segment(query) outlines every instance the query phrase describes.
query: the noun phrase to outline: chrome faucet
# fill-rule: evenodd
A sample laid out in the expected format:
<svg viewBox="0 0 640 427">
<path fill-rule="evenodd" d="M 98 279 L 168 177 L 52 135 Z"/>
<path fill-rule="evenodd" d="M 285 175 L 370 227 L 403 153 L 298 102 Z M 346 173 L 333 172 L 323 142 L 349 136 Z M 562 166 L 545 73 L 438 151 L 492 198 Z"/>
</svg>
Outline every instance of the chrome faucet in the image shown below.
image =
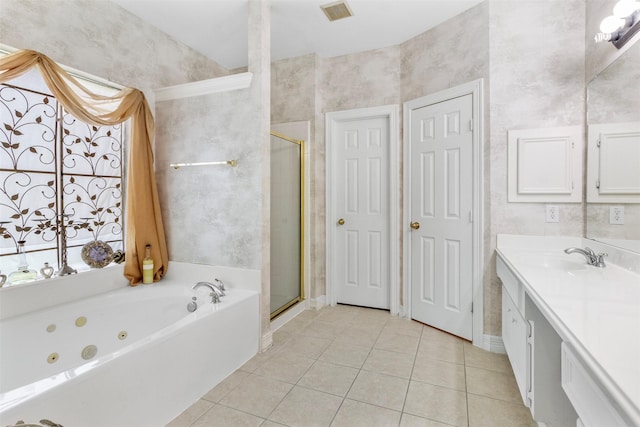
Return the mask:
<svg viewBox="0 0 640 427">
<path fill-rule="evenodd" d="M 564 253 L 570 254 L 575 253 L 579 253 L 583 255 L 587 260 L 587 264 L 598 267 L 607 267 L 604 261 L 604 257 L 608 255 L 605 253 L 596 254 L 593 250 L 587 247 L 584 249 L 573 247 L 565 249 Z"/>
<path fill-rule="evenodd" d="M 192 288 L 192 289 L 196 289 L 203 286 L 208 287 L 211 291 L 210 295 L 212 298 L 212 303 L 219 303 L 221 297 L 225 296 L 225 292 L 221 290 L 218 286 L 209 282 L 197 282 Z"/>
<path fill-rule="evenodd" d="M 217 279 L 215 279 L 214 283 L 206 282 L 203 283 L 210 283 L 216 290 L 220 297 L 222 297 L 226 295 L 226 291 L 222 282 Z"/>
<path fill-rule="evenodd" d="M 226 290 L 224 284 L 220 279 L 216 278 L 214 280 L 214 286 L 217 286 L 221 291 L 225 292 Z"/>
</svg>

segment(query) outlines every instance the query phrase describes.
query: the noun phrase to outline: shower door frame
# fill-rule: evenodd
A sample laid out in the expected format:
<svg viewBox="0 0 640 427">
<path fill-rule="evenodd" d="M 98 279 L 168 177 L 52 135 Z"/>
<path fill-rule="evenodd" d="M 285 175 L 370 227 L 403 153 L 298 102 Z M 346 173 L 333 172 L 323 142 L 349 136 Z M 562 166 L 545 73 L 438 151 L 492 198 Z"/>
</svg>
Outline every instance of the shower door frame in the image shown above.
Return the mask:
<svg viewBox="0 0 640 427">
<path fill-rule="evenodd" d="M 284 313 L 290 308 L 296 304 L 305 300 L 305 252 L 304 248 L 305 240 L 305 222 L 304 218 L 305 210 L 305 193 L 304 189 L 305 183 L 305 163 L 304 159 L 305 153 L 305 141 L 292 138 L 275 131 L 270 131 L 270 135 L 292 143 L 299 146 L 300 178 L 300 208 L 299 212 L 300 216 L 300 247 L 299 254 L 300 258 L 299 265 L 300 269 L 299 280 L 300 296 L 290 301 L 276 310 L 270 313 L 270 320 L 272 321 Z"/>
</svg>

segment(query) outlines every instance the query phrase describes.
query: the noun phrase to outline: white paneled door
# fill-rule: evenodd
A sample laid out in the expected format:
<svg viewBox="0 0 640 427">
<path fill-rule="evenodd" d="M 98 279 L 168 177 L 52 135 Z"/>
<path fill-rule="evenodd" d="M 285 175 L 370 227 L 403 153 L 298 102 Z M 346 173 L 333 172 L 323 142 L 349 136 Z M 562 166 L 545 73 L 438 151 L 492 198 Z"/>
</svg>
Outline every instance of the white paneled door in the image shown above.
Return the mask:
<svg viewBox="0 0 640 427">
<path fill-rule="evenodd" d="M 411 110 L 409 139 L 411 182 L 410 199 L 411 240 L 410 245 L 411 314 L 414 319 L 467 339 L 472 339 L 473 327 L 472 305 L 473 291 L 472 281 L 473 181 L 472 94 Z"/>
<path fill-rule="evenodd" d="M 385 116 L 336 122 L 333 145 L 334 156 L 332 184 L 335 203 L 335 243 L 333 258 L 336 270 L 334 288 L 336 295 L 336 302 L 378 308 L 389 309 L 390 302 L 389 287 L 389 169 L 388 161 L 389 151 L 389 118 Z"/>
</svg>

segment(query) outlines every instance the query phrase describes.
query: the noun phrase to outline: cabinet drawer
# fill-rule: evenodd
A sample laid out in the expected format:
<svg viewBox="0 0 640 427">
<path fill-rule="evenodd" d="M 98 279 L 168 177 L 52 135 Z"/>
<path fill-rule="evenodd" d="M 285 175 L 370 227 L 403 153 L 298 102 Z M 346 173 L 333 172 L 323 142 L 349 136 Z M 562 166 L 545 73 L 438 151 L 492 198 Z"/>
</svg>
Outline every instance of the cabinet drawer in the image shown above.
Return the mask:
<svg viewBox="0 0 640 427">
<path fill-rule="evenodd" d="M 563 342 L 561 345 L 561 365 L 562 387 L 573 405 L 581 421 L 585 427 L 589 427 L 608 426 L 608 427 L 627 426 L 616 410 L 611 404 L 604 393 L 569 347 Z"/>
<path fill-rule="evenodd" d="M 502 260 L 499 256 L 496 260 L 496 269 L 498 277 L 503 281 L 503 292 L 505 289 L 521 313 L 524 313 L 524 290 L 523 286 L 509 268 Z"/>
</svg>

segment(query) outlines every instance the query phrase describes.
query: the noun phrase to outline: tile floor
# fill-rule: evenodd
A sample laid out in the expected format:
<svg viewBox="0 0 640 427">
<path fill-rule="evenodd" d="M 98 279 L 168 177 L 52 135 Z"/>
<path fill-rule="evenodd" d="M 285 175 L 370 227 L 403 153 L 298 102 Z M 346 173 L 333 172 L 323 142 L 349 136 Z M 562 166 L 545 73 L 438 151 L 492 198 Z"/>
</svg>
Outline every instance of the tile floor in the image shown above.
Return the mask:
<svg viewBox="0 0 640 427">
<path fill-rule="evenodd" d="M 241 426 L 260 426 L 265 427 L 288 426 L 376 427 L 398 426 L 402 427 L 485 426 L 498 427 L 535 426 L 528 409 L 522 404 L 507 356 L 481 350 L 462 340 L 417 322 L 391 316 L 385 311 L 340 305 L 316 311 L 308 309 L 274 333 L 274 345 L 269 351 L 257 355 L 170 423 L 168 427 Z"/>
</svg>

